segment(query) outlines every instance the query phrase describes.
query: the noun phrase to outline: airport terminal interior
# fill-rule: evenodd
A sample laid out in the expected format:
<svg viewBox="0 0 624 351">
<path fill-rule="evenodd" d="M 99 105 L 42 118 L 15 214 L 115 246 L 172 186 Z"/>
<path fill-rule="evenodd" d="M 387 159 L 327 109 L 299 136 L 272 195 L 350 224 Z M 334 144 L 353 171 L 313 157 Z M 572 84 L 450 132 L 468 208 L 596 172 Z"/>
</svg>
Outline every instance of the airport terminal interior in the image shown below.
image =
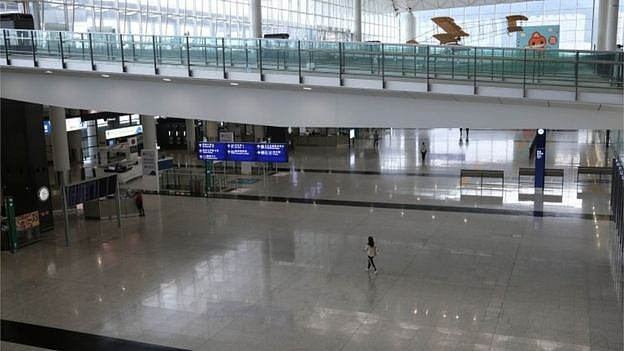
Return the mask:
<svg viewBox="0 0 624 351">
<path fill-rule="evenodd" d="M 152 0 L 1 0 L 0 5 L 0 113 L 1 153 L 0 350 L 306 350 L 623 351 L 624 343 L 624 1 L 612 0 L 208 0 L 186 1 Z"/>
</svg>

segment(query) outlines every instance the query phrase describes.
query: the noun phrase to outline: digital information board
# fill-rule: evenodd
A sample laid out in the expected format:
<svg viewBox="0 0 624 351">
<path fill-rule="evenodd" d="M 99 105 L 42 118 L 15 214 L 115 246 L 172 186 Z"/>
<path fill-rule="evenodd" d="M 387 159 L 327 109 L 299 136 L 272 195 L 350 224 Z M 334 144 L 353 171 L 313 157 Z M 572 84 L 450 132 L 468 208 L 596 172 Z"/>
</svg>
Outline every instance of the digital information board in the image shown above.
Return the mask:
<svg viewBox="0 0 624 351">
<path fill-rule="evenodd" d="M 272 143 L 233 143 L 211 142 L 199 142 L 197 146 L 197 154 L 199 160 L 243 161 L 246 162 L 263 162 L 284 163 L 288 162 L 288 150 L 286 144 Z"/>
</svg>

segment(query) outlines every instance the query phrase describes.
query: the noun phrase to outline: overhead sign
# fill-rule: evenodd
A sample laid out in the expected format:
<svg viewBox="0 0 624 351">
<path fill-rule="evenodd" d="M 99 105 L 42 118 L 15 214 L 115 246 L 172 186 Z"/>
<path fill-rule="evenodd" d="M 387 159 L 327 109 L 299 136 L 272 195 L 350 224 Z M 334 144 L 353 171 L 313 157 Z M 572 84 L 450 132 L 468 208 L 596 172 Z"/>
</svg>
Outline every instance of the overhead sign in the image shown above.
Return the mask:
<svg viewBox="0 0 624 351">
<path fill-rule="evenodd" d="M 51 124 L 52 123 L 48 120 L 44 120 L 43 123 L 44 135 L 50 135 L 52 127 Z"/>
<path fill-rule="evenodd" d="M 201 160 L 225 160 L 225 143 L 205 142 L 199 142 L 197 148 L 198 158 Z"/>
<path fill-rule="evenodd" d="M 286 144 L 276 143 L 234 143 L 212 142 L 199 142 L 197 145 L 197 154 L 199 160 L 243 161 L 244 162 L 265 162 L 284 163 L 288 162 L 288 150 Z"/>
<path fill-rule="evenodd" d="M 257 162 L 273 162 L 277 163 L 288 162 L 288 154 L 286 144 L 266 143 L 268 144 L 257 144 Z"/>
<path fill-rule="evenodd" d="M 108 139 L 113 139 L 130 136 L 141 134 L 142 134 L 142 125 L 134 125 L 130 126 L 116 129 L 105 130 L 105 137 L 108 141 Z"/>
<path fill-rule="evenodd" d="M 68 118 L 65 120 L 66 124 L 66 131 L 68 132 L 78 130 L 80 130 L 82 126 L 82 121 L 80 117 L 75 117 L 77 118 Z"/>
<path fill-rule="evenodd" d="M 248 143 L 226 143 L 226 156 L 227 160 L 232 161 L 244 161 L 251 162 L 256 161 L 256 144 Z"/>
</svg>

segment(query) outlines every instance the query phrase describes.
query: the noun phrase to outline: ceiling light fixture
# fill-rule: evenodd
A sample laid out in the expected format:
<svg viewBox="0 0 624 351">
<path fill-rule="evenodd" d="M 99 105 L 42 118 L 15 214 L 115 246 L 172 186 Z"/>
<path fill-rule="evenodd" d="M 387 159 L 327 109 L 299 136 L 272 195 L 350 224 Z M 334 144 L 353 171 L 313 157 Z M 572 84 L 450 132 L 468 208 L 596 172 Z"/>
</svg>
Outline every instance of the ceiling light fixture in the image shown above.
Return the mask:
<svg viewBox="0 0 624 351">
<path fill-rule="evenodd" d="M 303 87 L 303 89 L 309 91 L 313 89 L 309 87 Z"/>
<path fill-rule="evenodd" d="M 49 70 L 46 70 L 45 73 L 48 74 L 52 74 L 53 72 Z"/>
<path fill-rule="evenodd" d="M 101 74 L 101 77 L 105 78 L 109 78 L 111 76 L 107 74 Z"/>
<path fill-rule="evenodd" d="M 230 85 L 233 86 L 237 86 L 240 84 L 235 82 L 230 82 Z"/>
<path fill-rule="evenodd" d="M 171 80 L 170 78 L 163 78 L 163 81 L 168 82 L 172 81 Z"/>
</svg>

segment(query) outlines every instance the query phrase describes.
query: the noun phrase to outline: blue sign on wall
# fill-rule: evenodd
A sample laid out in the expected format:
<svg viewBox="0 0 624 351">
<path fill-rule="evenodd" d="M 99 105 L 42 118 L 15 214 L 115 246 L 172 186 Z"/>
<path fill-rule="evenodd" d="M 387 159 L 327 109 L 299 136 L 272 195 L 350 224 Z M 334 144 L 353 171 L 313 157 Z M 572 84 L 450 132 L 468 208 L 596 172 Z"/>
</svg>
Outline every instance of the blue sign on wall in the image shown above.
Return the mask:
<svg viewBox="0 0 624 351">
<path fill-rule="evenodd" d="M 244 161 L 251 162 L 256 161 L 256 144 L 250 143 L 226 143 L 226 160 L 231 161 Z"/>
<path fill-rule="evenodd" d="M 264 143 L 260 144 L 250 143 L 232 143 L 210 142 L 199 142 L 197 145 L 197 154 L 199 160 L 243 161 L 250 162 L 272 162 L 277 163 L 288 162 L 288 150 L 286 144 L 271 143 L 269 144 Z"/>
<path fill-rule="evenodd" d="M 267 162 L 284 163 L 288 162 L 288 154 L 286 144 L 278 144 L 269 143 L 265 144 L 257 144 L 257 162 Z"/>
<path fill-rule="evenodd" d="M 199 142 L 197 147 L 198 159 L 201 160 L 225 160 L 226 148 L 226 143 L 203 142 Z"/>
<path fill-rule="evenodd" d="M 44 120 L 43 123 L 44 135 L 50 135 L 51 131 L 51 122 L 48 120 Z"/>
</svg>

